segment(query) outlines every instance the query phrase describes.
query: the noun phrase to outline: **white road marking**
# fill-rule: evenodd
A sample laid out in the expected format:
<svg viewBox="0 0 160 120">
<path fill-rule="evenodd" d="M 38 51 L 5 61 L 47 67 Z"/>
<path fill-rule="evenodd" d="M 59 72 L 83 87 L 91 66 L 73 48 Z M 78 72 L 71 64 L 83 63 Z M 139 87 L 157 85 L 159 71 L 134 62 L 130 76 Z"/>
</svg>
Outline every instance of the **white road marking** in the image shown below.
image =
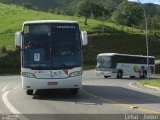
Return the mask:
<svg viewBox="0 0 160 120">
<path fill-rule="evenodd" d="M 9 92 L 10 91 L 5 91 L 2 95 L 2 99 L 5 105 L 9 110 L 12 114 L 16 114 L 17 115 L 18 113 L 19 116 L 17 117 L 21 117 L 19 118 L 23 120 L 28 120 L 24 115 L 20 115 L 21 114 L 10 102 L 7 96 L 8 96 Z"/>
<path fill-rule="evenodd" d="M 130 104 L 123 103 L 116 101 L 115 101 L 111 99 L 106 98 L 99 96 L 93 94 L 88 92 L 83 89 L 81 89 L 82 91 L 83 92 L 88 95 L 98 99 L 100 99 L 113 104 L 116 104 L 123 107 L 124 108 L 129 108 L 134 109 L 138 111 L 147 113 L 152 114 L 160 114 L 160 112 L 158 111 L 154 111 L 149 109 L 143 108 L 137 106 L 133 106 Z"/>
<path fill-rule="evenodd" d="M 2 92 L 5 92 L 6 91 L 8 86 L 10 85 L 8 83 L 4 88 L 3 86 Z"/>
<path fill-rule="evenodd" d="M 6 91 L 7 87 L 6 85 L 1 91 L 3 92 Z"/>
<path fill-rule="evenodd" d="M 19 114 L 21 113 L 17 110 L 16 109 L 9 101 L 7 95 L 8 97 L 9 91 L 7 91 L 2 94 L 2 99 L 6 107 L 14 114 Z"/>
<path fill-rule="evenodd" d="M 155 91 L 151 90 L 153 91 L 145 89 L 138 87 L 137 87 L 133 85 L 131 85 L 135 82 L 131 82 L 130 84 L 129 82 L 129 86 L 133 88 L 138 89 L 144 92 L 147 91 L 151 93 L 157 93 L 159 91 Z"/>
</svg>

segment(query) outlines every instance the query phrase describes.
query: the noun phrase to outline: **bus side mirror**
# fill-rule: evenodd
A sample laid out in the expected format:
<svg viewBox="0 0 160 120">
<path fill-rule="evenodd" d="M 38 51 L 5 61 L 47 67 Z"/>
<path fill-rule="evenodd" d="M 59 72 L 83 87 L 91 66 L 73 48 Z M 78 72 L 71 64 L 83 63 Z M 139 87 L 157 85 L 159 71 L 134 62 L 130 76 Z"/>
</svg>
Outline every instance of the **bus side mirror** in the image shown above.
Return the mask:
<svg viewBox="0 0 160 120">
<path fill-rule="evenodd" d="M 22 36 L 22 32 L 16 32 L 15 35 L 15 42 L 16 48 L 20 49 L 21 47 Z"/>
<path fill-rule="evenodd" d="M 88 39 L 87 32 L 85 31 L 81 31 L 82 43 L 82 45 L 87 45 L 88 43 Z"/>
</svg>

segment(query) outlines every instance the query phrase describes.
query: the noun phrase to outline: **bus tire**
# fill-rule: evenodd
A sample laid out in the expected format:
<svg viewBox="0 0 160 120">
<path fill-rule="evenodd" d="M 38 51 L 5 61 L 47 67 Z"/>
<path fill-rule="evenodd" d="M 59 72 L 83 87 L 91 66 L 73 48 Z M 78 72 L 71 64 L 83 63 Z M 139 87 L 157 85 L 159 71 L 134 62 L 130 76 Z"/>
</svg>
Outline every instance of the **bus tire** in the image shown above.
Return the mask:
<svg viewBox="0 0 160 120">
<path fill-rule="evenodd" d="M 146 78 L 147 76 L 147 71 L 143 71 L 143 78 Z"/>
<path fill-rule="evenodd" d="M 147 71 L 143 71 L 142 77 L 141 75 L 140 78 L 146 78 L 147 74 Z"/>
<path fill-rule="evenodd" d="M 136 77 L 134 76 L 130 76 L 130 78 L 134 79 Z"/>
<path fill-rule="evenodd" d="M 120 69 L 117 73 L 117 78 L 121 79 L 123 75 L 122 69 L 121 71 Z"/>
<path fill-rule="evenodd" d="M 108 78 L 110 76 L 104 76 L 104 78 Z"/>
<path fill-rule="evenodd" d="M 79 89 L 77 88 L 73 88 L 69 89 L 71 95 L 77 95 Z"/>
<path fill-rule="evenodd" d="M 26 93 L 28 95 L 33 95 L 33 90 L 27 90 Z"/>
</svg>

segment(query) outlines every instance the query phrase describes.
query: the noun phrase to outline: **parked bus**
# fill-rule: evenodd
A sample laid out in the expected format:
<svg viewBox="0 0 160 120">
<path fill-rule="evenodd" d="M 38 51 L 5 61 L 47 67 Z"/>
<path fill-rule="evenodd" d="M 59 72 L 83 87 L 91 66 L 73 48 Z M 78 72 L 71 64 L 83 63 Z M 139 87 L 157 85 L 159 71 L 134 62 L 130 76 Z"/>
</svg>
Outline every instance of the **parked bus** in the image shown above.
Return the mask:
<svg viewBox="0 0 160 120">
<path fill-rule="evenodd" d="M 87 45 L 87 33 L 84 31 L 80 31 L 78 23 L 76 21 L 54 20 L 41 20 L 37 21 L 28 21 L 23 23 L 22 30 L 21 32 L 16 32 L 15 37 L 15 42 L 16 46 L 20 48 L 21 52 L 21 70 L 22 84 L 22 88 L 25 89 L 28 95 L 33 95 L 33 90 L 42 89 L 69 89 L 72 94 L 77 94 L 78 90 L 82 85 L 82 45 Z"/>
<path fill-rule="evenodd" d="M 149 70 L 147 69 L 148 68 L 147 61 L 147 56 L 137 55 L 122 54 L 114 53 L 102 53 L 104 54 L 99 54 L 97 57 L 96 75 L 103 75 L 105 78 L 112 77 L 122 78 L 124 76 L 131 76 L 129 77 L 133 78 L 137 77 L 146 78 L 147 75 L 150 75 L 155 73 L 155 58 L 153 56 L 149 56 L 148 58 L 149 62 Z M 147 72 L 149 71 L 149 73 Z"/>
</svg>

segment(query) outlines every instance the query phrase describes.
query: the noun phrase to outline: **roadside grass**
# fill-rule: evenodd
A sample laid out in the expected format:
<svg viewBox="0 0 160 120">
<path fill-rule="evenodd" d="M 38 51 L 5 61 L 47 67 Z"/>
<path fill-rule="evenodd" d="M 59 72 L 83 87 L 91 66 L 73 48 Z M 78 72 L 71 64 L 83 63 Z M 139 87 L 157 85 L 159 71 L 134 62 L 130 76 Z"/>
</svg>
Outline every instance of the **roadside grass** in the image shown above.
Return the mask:
<svg viewBox="0 0 160 120">
<path fill-rule="evenodd" d="M 155 64 L 160 64 L 160 60 L 155 60 Z"/>
<path fill-rule="evenodd" d="M 160 87 L 160 79 L 155 79 L 157 80 L 153 79 L 155 80 L 152 79 L 150 80 L 143 80 L 137 81 L 140 83 L 144 85 L 148 85 L 158 87 Z"/>
</svg>

